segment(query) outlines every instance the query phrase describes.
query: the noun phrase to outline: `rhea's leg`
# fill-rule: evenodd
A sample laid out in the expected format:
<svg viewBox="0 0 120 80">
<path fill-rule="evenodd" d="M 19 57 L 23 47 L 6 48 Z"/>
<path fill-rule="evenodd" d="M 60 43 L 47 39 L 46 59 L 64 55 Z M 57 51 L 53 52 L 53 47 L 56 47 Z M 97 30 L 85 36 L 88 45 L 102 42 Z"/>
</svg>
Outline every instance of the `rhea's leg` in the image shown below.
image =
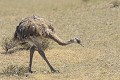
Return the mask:
<svg viewBox="0 0 120 80">
<path fill-rule="evenodd" d="M 59 71 L 54 69 L 51 65 L 47 59 L 43 50 L 39 47 L 38 50 L 39 53 L 46 62 L 48 65 L 52 73 L 56 72 L 60 72 Z"/>
<path fill-rule="evenodd" d="M 35 39 L 37 38 L 31 37 L 30 37 L 33 43 L 37 46 L 38 50 L 39 53 L 46 62 L 49 67 L 51 70 L 51 72 L 55 73 L 53 72 L 58 72 L 60 71 L 56 71 L 51 65 L 47 59 L 44 52 L 41 47 L 41 43 L 40 45 L 39 40 Z"/>
<path fill-rule="evenodd" d="M 32 63 L 33 55 L 35 50 L 35 46 L 32 46 L 30 49 L 30 57 L 29 68 L 29 72 L 32 73 L 31 66 L 32 68 Z"/>
</svg>

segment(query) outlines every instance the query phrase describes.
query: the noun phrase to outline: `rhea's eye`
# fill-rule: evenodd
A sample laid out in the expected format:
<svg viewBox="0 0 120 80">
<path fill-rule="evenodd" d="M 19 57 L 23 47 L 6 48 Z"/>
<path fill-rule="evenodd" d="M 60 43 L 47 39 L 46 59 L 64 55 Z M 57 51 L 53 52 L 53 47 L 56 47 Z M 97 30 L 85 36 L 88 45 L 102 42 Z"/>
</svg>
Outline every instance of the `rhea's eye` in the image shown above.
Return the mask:
<svg viewBox="0 0 120 80">
<path fill-rule="evenodd" d="M 80 39 L 79 38 L 75 38 L 78 44 L 79 43 L 80 45 Z"/>
</svg>

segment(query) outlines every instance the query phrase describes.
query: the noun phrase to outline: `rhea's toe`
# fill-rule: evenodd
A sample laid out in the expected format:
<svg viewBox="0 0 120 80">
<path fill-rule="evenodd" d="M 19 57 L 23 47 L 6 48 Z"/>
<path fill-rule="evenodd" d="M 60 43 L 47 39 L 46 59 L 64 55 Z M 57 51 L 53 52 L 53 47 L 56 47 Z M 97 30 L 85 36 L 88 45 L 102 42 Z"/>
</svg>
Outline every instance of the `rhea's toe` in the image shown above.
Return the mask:
<svg viewBox="0 0 120 80">
<path fill-rule="evenodd" d="M 29 73 L 33 73 L 33 71 L 31 70 L 29 70 Z"/>
<path fill-rule="evenodd" d="M 51 70 L 52 73 L 60 73 L 59 70 Z"/>
</svg>

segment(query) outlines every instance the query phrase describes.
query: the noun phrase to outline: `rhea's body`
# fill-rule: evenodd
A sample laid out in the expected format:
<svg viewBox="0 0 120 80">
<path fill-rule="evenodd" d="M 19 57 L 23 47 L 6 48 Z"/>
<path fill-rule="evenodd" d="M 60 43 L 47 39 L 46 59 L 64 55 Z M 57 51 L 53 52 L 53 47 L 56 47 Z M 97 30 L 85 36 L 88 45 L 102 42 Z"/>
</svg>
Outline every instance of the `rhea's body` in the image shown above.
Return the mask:
<svg viewBox="0 0 120 80">
<path fill-rule="evenodd" d="M 48 65 L 51 71 L 52 72 L 56 72 L 56 71 L 51 65 L 47 59 L 44 52 L 41 47 L 41 43 L 43 39 L 44 41 L 44 38 L 48 38 L 49 40 L 49 38 L 53 40 L 58 43 L 58 44 L 63 46 L 66 45 L 73 43 L 77 43 L 80 44 L 80 40 L 78 38 L 74 38 L 64 42 L 63 40 L 59 38 L 55 32 L 55 31 L 51 23 L 50 23 L 46 20 L 42 18 L 41 18 L 38 16 L 30 16 L 32 17 L 28 17 L 22 20 L 16 28 L 16 30 L 14 36 L 14 40 L 16 40 L 29 43 L 31 45 L 30 52 L 30 59 L 29 68 L 29 72 L 32 72 L 31 68 L 32 64 L 32 60 L 35 49 L 36 47 L 39 53 L 46 62 Z"/>
</svg>

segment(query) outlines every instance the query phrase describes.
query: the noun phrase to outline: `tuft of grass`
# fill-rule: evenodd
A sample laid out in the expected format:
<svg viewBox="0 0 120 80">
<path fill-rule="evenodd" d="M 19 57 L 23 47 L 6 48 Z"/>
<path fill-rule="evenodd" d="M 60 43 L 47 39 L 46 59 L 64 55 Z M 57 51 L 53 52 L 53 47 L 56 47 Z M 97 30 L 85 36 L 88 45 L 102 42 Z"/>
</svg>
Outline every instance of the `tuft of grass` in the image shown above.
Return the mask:
<svg viewBox="0 0 120 80">
<path fill-rule="evenodd" d="M 26 73 L 28 73 L 28 67 L 20 66 L 14 65 L 10 65 L 7 67 L 2 71 L 3 75 L 10 76 L 26 76 L 25 72 Z"/>
<path fill-rule="evenodd" d="M 21 43 L 20 41 L 20 43 L 17 41 L 12 41 L 14 40 L 8 37 L 5 37 L 1 40 L 3 40 L 2 43 L 2 47 L 6 54 L 10 53 L 10 54 L 20 50 L 29 50 L 31 46 L 27 43 L 23 43 L 25 42 Z M 43 46 L 41 46 L 44 51 L 48 49 L 50 44 L 50 41 L 47 39 L 45 38 L 40 40 L 42 40 L 42 41 L 41 45 Z"/>
<path fill-rule="evenodd" d="M 50 41 L 47 39 L 43 39 L 42 42 L 42 48 L 44 51 L 48 49 L 50 46 Z"/>
<path fill-rule="evenodd" d="M 112 4 L 112 8 L 115 8 L 120 6 L 120 1 L 116 0 L 115 0 L 110 4 Z"/>
<path fill-rule="evenodd" d="M 7 53 L 9 49 L 13 48 L 18 45 L 12 40 L 12 39 L 8 37 L 4 37 L 2 40 L 2 45 L 3 51 L 4 49 L 6 53 Z"/>
<path fill-rule="evenodd" d="M 87 2 L 91 0 L 82 0 L 83 2 Z"/>
</svg>

